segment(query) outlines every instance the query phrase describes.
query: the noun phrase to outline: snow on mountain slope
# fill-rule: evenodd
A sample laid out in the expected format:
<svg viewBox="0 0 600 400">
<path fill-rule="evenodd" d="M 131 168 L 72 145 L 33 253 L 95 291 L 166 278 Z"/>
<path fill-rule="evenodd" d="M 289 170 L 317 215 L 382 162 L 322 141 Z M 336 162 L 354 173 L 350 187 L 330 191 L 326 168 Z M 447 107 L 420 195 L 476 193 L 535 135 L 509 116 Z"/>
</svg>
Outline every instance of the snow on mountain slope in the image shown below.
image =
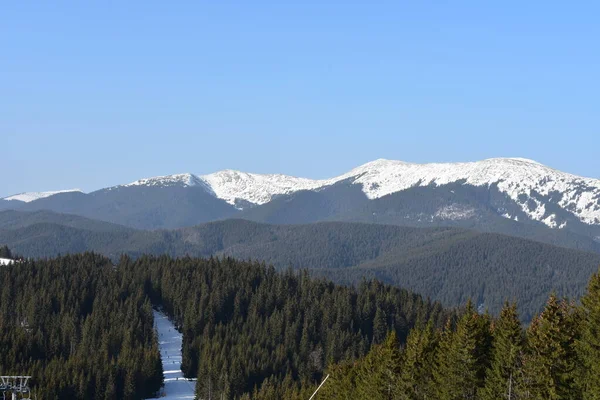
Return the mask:
<svg viewBox="0 0 600 400">
<path fill-rule="evenodd" d="M 322 181 L 296 177 L 279 174 L 260 174 L 248 173 L 231 170 L 224 170 L 211 174 L 201 176 L 210 186 L 217 197 L 222 199 L 231 204 L 235 204 L 235 199 L 241 199 L 256 204 L 264 204 L 270 201 L 275 195 L 288 194 L 302 190 L 312 190 L 326 185 L 328 181 Z"/>
<path fill-rule="evenodd" d="M 148 187 L 165 187 L 174 186 L 193 187 L 197 186 L 203 188 L 212 195 L 215 195 L 211 187 L 202 179 L 195 175 L 188 173 L 184 173 L 182 174 L 178 174 L 139 179 L 139 180 L 120 186 L 121 187 L 150 186 Z"/>
<path fill-rule="evenodd" d="M 185 173 L 183 174 L 178 174 L 139 179 L 139 180 L 130 183 L 122 186 L 128 187 L 133 186 L 170 186 L 174 185 L 193 186 L 204 185 L 204 182 L 194 175 L 189 173 Z"/>
<path fill-rule="evenodd" d="M 520 158 L 495 158 L 477 162 L 416 164 L 381 159 L 368 163 L 353 170 L 336 179 L 355 178 L 354 183 L 361 184 L 368 198 L 373 199 L 404 190 L 415 186 L 442 185 L 460 181 L 475 186 L 489 186 L 497 183 L 498 189 L 520 205 L 523 211 L 532 219 L 540 221 L 552 227 L 556 227 L 555 216 L 547 215 L 544 203 L 532 197 L 533 192 L 545 196 L 555 193 L 563 197 L 557 202 L 560 207 L 570 211 L 583 222 L 589 224 L 600 224 L 600 180 L 580 177 L 552 169 L 534 161 Z M 536 204 L 532 208 L 528 203 L 530 199 Z"/>
<path fill-rule="evenodd" d="M 72 189 L 68 190 L 55 191 L 39 192 L 30 192 L 22 193 L 10 196 L 3 198 L 3 200 L 15 200 L 24 202 L 28 203 L 33 201 L 51 196 L 57 194 L 61 193 L 76 192 L 81 192 L 81 189 Z"/>
<path fill-rule="evenodd" d="M 600 180 L 580 177 L 553 169 L 531 160 L 519 158 L 495 158 L 476 162 L 418 164 L 381 159 L 370 162 L 332 179 L 314 180 L 278 174 L 259 174 L 228 170 L 200 176 L 189 173 L 141 179 L 129 184 L 115 187 L 133 187 L 137 186 L 166 187 L 172 186 L 201 187 L 214 196 L 240 208 L 244 207 L 235 201 L 241 200 L 257 205 L 268 203 L 278 195 L 289 194 L 302 190 L 317 190 L 346 179 L 354 184 L 360 184 L 365 195 L 371 200 L 417 186 L 442 185 L 459 182 L 476 186 L 496 186 L 499 191 L 507 195 L 532 220 L 540 221 L 553 228 L 564 228 L 566 223 L 564 217 L 557 216 L 551 209 L 557 206 L 577 217 L 581 222 L 592 225 L 600 225 Z M 27 193 L 7 197 L 5 200 L 18 200 L 28 202 L 67 191 Z M 503 210 L 498 210 L 499 214 L 515 220 L 519 217 Z M 457 213 L 442 209 L 445 219 Z"/>
<path fill-rule="evenodd" d="M 381 159 L 360 166 L 343 175 L 328 180 L 313 180 L 282 175 L 263 175 L 227 170 L 200 177 L 210 186 L 217 197 L 233 205 L 236 198 L 245 200 L 255 204 L 263 204 L 269 202 L 275 195 L 293 193 L 300 190 L 316 190 L 348 178 L 355 184 L 361 184 L 363 191 L 370 200 L 411 188 L 415 186 L 442 185 L 457 182 L 461 182 L 475 186 L 490 186 L 496 184 L 499 190 L 515 201 L 530 218 L 542 222 L 551 227 L 565 227 L 556 223 L 556 215 L 547 213 L 546 205 L 532 195 L 537 194 L 543 196 L 557 193 L 561 197 L 557 205 L 572 213 L 584 223 L 600 225 L 600 180 L 580 177 L 553 169 L 531 160 L 519 158 L 496 158 L 475 162 L 418 164 Z"/>
</svg>

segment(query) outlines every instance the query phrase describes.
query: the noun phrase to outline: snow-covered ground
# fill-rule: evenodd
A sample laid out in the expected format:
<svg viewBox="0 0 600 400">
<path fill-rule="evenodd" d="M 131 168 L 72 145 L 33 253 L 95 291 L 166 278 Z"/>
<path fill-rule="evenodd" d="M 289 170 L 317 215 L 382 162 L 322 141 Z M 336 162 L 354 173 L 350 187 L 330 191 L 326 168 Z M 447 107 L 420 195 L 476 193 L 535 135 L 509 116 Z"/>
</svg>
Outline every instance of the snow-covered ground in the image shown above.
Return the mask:
<svg viewBox="0 0 600 400">
<path fill-rule="evenodd" d="M 163 313 L 155 311 L 154 314 L 155 325 L 158 333 L 158 338 L 164 374 L 164 387 L 161 389 L 160 398 L 167 400 L 194 399 L 195 387 L 195 382 L 185 379 L 181 370 L 182 354 L 181 350 L 182 346 L 182 335 L 177 331 L 172 323 Z"/>
<path fill-rule="evenodd" d="M 8 265 L 13 263 L 14 261 L 14 260 L 6 258 L 0 258 L 0 265 Z"/>
</svg>

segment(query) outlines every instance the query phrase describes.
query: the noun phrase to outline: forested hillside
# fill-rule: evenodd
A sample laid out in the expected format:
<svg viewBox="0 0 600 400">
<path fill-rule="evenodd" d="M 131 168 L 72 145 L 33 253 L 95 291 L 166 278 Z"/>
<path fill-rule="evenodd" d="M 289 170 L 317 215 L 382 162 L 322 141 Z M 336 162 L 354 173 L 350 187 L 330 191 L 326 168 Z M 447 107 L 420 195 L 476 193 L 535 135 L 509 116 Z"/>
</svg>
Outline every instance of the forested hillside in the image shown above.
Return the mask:
<svg viewBox="0 0 600 400">
<path fill-rule="evenodd" d="M 163 374 L 157 342 L 153 329 L 152 306 L 143 289 L 126 270 L 115 270 L 110 260 L 90 253 L 45 260 L 30 261 L 0 267 L 0 278 L 0 370 L 1 374 L 32 375 L 37 399 L 139 399 L 152 396 L 160 387 Z"/>
<path fill-rule="evenodd" d="M 590 400 L 600 398 L 600 350 L 598 334 L 600 327 L 600 274 L 595 274 L 590 281 L 587 293 L 582 299 L 580 307 L 551 295 L 542 313 L 536 316 L 525 331 L 520 325 L 516 305 L 506 304 L 498 318 L 478 314 L 470 302 L 463 315 L 440 330 L 429 324 L 423 324 L 410 332 L 406 345 L 400 346 L 395 333 L 391 332 L 383 343 L 373 347 L 367 356 L 357 361 L 348 361 L 331 365 L 326 371 L 332 375 L 319 394 L 319 399 L 395 400 L 456 399 L 492 400 L 503 399 L 581 399 Z"/>
<path fill-rule="evenodd" d="M 31 257 L 46 256 L 93 250 L 117 260 L 122 253 L 135 257 L 145 254 L 180 256 L 185 255 L 207 257 L 212 255 L 264 261 L 278 268 L 304 268 L 339 283 L 356 284 L 365 276 L 410 289 L 451 306 L 463 304 L 470 297 L 478 304 L 496 315 L 506 299 L 518 301 L 526 322 L 543 307 L 548 294 L 555 289 L 558 295 L 577 297 L 582 294 L 589 276 L 600 264 L 600 255 L 573 250 L 502 235 L 483 233 L 456 228 L 414 228 L 372 224 L 330 222 L 305 225 L 269 225 L 240 220 L 229 220 L 169 231 L 141 231 L 73 216 L 65 216 L 65 222 L 61 222 L 60 214 L 42 212 L 33 214 L 7 211 L 0 213 L 0 244 L 5 243 L 19 254 Z"/>
<path fill-rule="evenodd" d="M 412 293 L 370 280 L 353 289 L 310 277 L 306 272 L 278 271 L 263 264 L 215 258 L 205 259 L 144 256 L 134 260 L 124 255 L 116 265 L 100 256 L 89 253 L 46 260 L 26 261 L 0 269 L 0 345 L 7 350 L 0 353 L 0 372 L 10 374 L 31 374 L 33 387 L 40 399 L 141 399 L 151 396 L 159 389 L 162 373 L 157 341 L 153 329 L 152 306 L 161 307 L 183 332 L 183 368 L 187 376 L 197 377 L 196 392 L 200 398 L 271 400 L 282 399 L 307 399 L 327 373 L 331 375 L 319 394 L 319 399 L 474 399 L 595 399 L 600 395 L 598 331 L 600 327 L 600 272 L 592 276 L 580 306 L 551 294 L 542 312 L 524 329 L 520 323 L 516 304 L 506 303 L 497 318 L 477 310 L 470 300 L 462 311 L 453 312 Z"/>
<path fill-rule="evenodd" d="M 416 321 L 431 321 L 434 326 L 442 326 L 450 314 L 442 310 L 439 303 L 431 303 L 412 293 L 375 282 L 361 284 L 357 289 L 337 286 L 331 283 L 312 279 L 305 273 L 298 274 L 291 271 L 280 273 L 257 263 L 245 263 L 227 259 L 202 260 L 187 258 L 179 259 L 142 257 L 136 261 L 122 260 L 118 267 L 131 270 L 144 281 L 154 303 L 161 304 L 181 327 L 184 337 L 184 372 L 189 376 L 198 377 L 197 392 L 207 398 L 210 390 L 214 399 L 222 393 L 228 398 L 252 391 L 270 377 L 283 391 L 298 388 L 300 383 L 309 385 L 319 380 L 326 365 L 337 360 L 353 359 L 367 352 L 372 343 L 381 343 L 389 330 L 394 330 L 402 342 Z"/>
<path fill-rule="evenodd" d="M 139 399 L 148 397 L 158 390 L 162 373 L 156 339 L 152 329 L 152 305 L 163 308 L 183 331 L 183 366 L 187 376 L 198 377 L 197 390 L 199 394 L 210 393 L 211 398 L 233 399 L 260 389 L 267 379 L 281 393 L 297 393 L 310 390 L 330 363 L 364 356 L 374 343 L 382 343 L 389 330 L 394 331 L 402 341 L 420 320 L 441 328 L 454 313 L 413 293 L 374 282 L 364 282 L 355 289 L 312 278 L 306 273 L 288 271 L 281 274 L 263 264 L 215 258 L 207 259 L 156 257 L 142 257 L 136 260 L 124 257 L 114 267 L 108 259 L 89 253 L 46 260 L 29 261 L 0 269 L 1 288 L 0 343 L 5 351 L 0 354 L 0 372 L 7 373 L 32 374 L 38 399 Z"/>
<path fill-rule="evenodd" d="M 167 187 L 121 186 L 98 190 L 88 194 L 77 192 L 61 193 L 31 202 L 22 204 L 16 203 L 15 209 L 26 211 L 50 210 L 61 213 L 67 213 L 141 229 L 174 228 L 194 225 L 234 215 L 236 211 L 234 207 L 215 197 L 204 188 L 199 186 L 189 187 L 181 185 L 172 185 Z"/>
</svg>

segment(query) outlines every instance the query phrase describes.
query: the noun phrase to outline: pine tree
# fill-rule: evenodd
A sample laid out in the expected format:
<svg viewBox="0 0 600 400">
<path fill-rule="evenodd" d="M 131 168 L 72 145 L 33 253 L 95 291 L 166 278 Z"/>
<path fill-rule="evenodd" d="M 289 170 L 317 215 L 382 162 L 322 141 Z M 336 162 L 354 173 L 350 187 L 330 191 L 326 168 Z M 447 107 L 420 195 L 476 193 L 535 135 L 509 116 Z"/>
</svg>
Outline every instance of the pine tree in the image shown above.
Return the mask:
<svg viewBox="0 0 600 400">
<path fill-rule="evenodd" d="M 395 332 L 392 331 L 381 345 L 374 346 L 367 356 L 362 361 L 358 372 L 357 381 L 357 399 L 390 400 L 394 398 L 397 391 L 397 377 L 399 373 L 401 364 L 399 344 Z"/>
<path fill-rule="evenodd" d="M 484 382 L 485 366 L 487 362 L 487 349 L 489 342 L 489 321 L 487 316 L 482 316 L 476 313 L 470 301 L 468 302 L 466 311 L 457 324 L 455 333 L 451 329 L 451 324 L 447 325 L 443 333 L 436 359 L 434 374 L 436 398 L 440 400 L 469 399 L 475 399 L 477 391 L 482 387 Z"/>
<path fill-rule="evenodd" d="M 416 327 L 412 329 L 407 339 L 406 347 L 402 356 L 401 370 L 398 383 L 398 391 L 397 395 L 400 400 L 417 400 L 433 398 L 433 366 L 435 359 L 435 354 L 439 340 L 436 333 L 433 329 L 432 324 L 428 324 L 424 329 Z"/>
<path fill-rule="evenodd" d="M 579 398 L 574 381 L 576 356 L 574 347 L 577 330 L 577 321 L 573 306 L 564 300 L 560 301 L 552 293 L 543 312 L 533 320 L 527 332 L 528 348 L 528 353 L 523 362 L 523 384 L 518 390 L 520 396 L 533 399 L 546 400 L 573 399 Z"/>
<path fill-rule="evenodd" d="M 577 383 L 582 393 L 582 400 L 600 400 L 600 271 L 591 277 L 588 285 L 587 292 L 581 300 L 581 313 L 582 319 L 580 329 L 580 338 L 576 342 L 576 349 L 580 366 L 577 376 Z"/>
<path fill-rule="evenodd" d="M 517 399 L 516 390 L 517 385 L 516 383 L 520 376 L 524 342 L 524 336 L 518 316 L 516 304 L 511 304 L 505 303 L 498 320 L 494 323 L 492 328 L 493 338 L 492 363 L 487 373 L 485 385 L 480 394 L 481 400 L 490 400 L 505 399 L 510 400 Z"/>
<path fill-rule="evenodd" d="M 104 397 L 105 400 L 111 400 L 116 398 L 117 397 L 116 392 L 115 379 L 114 374 L 110 373 L 106 386 Z"/>
<path fill-rule="evenodd" d="M 0 258 L 12 258 L 12 253 L 8 246 L 4 245 L 5 246 L 0 246 Z"/>
<path fill-rule="evenodd" d="M 330 366 L 328 370 L 330 377 L 319 393 L 319 400 L 353 400 L 358 398 L 357 389 L 357 381 L 358 363 L 347 361 Z"/>
<path fill-rule="evenodd" d="M 373 322 L 373 341 L 377 344 L 382 343 L 385 339 L 388 332 L 388 327 L 386 314 L 384 310 L 378 305 Z"/>
</svg>

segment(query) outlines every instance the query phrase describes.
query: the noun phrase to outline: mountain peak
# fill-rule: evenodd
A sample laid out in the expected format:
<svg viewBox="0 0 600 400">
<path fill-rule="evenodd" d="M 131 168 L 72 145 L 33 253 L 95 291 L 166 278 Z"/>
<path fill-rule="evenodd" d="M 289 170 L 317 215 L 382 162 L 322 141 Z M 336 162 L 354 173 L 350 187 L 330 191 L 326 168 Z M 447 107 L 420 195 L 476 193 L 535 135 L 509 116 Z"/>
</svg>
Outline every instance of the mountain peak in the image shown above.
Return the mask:
<svg viewBox="0 0 600 400">
<path fill-rule="evenodd" d="M 531 164 L 542 165 L 544 165 L 534 160 L 526 158 L 518 157 L 499 157 L 495 158 L 490 158 L 483 161 L 487 161 L 508 162 L 519 162 Z"/>
<path fill-rule="evenodd" d="M 128 187 L 135 186 L 170 186 L 181 185 L 187 187 L 203 185 L 203 181 L 195 175 L 188 173 L 182 173 L 184 174 L 179 174 L 160 176 L 153 177 L 140 179 L 131 183 L 122 186 Z"/>
<path fill-rule="evenodd" d="M 21 201 L 27 203 L 40 199 L 52 196 L 58 194 L 62 193 L 77 192 L 83 192 L 79 189 L 69 189 L 67 190 L 52 191 L 40 192 L 26 192 L 17 194 L 2 198 L 2 200 L 13 201 Z"/>
<path fill-rule="evenodd" d="M 280 174 L 262 174 L 250 173 L 233 170 L 223 170 L 211 174 L 200 176 L 211 188 L 217 197 L 222 199 L 235 206 L 237 198 L 255 204 L 264 204 L 270 201 L 274 196 L 292 193 L 301 190 L 306 190 L 315 189 L 324 185 L 319 181 Z"/>
</svg>

